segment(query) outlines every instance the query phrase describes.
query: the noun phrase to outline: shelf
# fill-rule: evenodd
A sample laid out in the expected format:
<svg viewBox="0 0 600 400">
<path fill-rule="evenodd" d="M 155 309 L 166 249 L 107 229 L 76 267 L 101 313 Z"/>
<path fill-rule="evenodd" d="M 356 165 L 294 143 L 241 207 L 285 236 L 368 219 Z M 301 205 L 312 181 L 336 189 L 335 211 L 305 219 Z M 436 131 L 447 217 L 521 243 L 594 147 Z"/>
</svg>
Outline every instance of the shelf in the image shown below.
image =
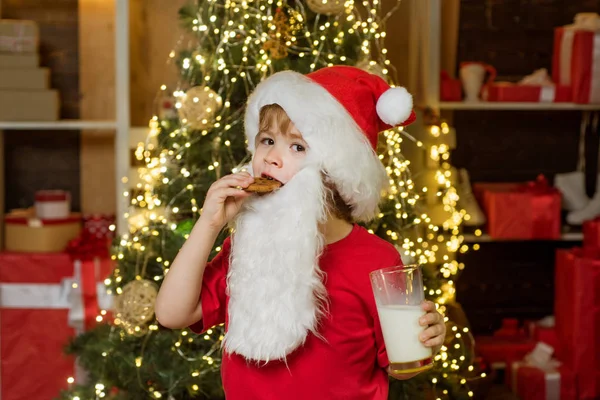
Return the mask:
<svg viewBox="0 0 600 400">
<path fill-rule="evenodd" d="M 0 129 L 13 130 L 94 130 L 111 130 L 116 128 L 116 121 L 106 120 L 60 120 L 58 121 L 0 121 Z"/>
<path fill-rule="evenodd" d="M 583 232 L 571 232 L 569 233 L 563 233 L 559 239 L 542 239 L 538 240 L 518 239 L 496 239 L 491 237 L 487 234 L 482 234 L 481 236 L 477 236 L 473 234 L 463 234 L 465 244 L 466 243 L 473 243 L 496 242 L 516 242 L 539 241 L 552 241 L 575 242 L 583 240 Z"/>
<path fill-rule="evenodd" d="M 593 111 L 600 111 L 600 104 L 586 104 L 564 103 L 557 103 L 513 102 L 482 102 L 469 103 L 463 102 L 440 102 L 439 106 L 441 110 L 545 110 L 552 111 L 550 110 Z"/>
</svg>

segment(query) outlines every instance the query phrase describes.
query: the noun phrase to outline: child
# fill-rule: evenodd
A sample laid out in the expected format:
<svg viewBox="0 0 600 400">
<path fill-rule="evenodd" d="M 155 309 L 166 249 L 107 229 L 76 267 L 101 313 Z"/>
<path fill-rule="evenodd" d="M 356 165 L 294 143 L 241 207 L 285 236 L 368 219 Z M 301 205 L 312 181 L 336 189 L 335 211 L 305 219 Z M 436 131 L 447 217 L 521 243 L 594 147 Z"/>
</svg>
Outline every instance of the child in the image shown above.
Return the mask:
<svg viewBox="0 0 600 400">
<path fill-rule="evenodd" d="M 228 400 L 334 399 L 385 400 L 388 393 L 388 373 L 402 380 L 415 375 L 395 375 L 390 371 L 368 272 L 402 263 L 399 253 L 393 246 L 352 222 L 372 220 L 388 177 L 375 151 L 378 133 L 393 126 L 414 122 L 411 96 L 402 88 L 391 88 L 380 78 L 353 67 L 337 66 L 322 69 L 305 76 L 291 71 L 277 73 L 260 83 L 248 101 L 245 122 L 248 147 L 253 154 L 251 174 L 243 172 L 224 177 L 215 182 L 208 191 L 201 216 L 175 260 L 160 290 L 156 303 L 156 316 L 162 325 L 173 328 L 191 327 L 195 332 L 202 332 L 220 323 L 226 323 L 222 369 L 223 386 Z M 424 302 L 421 341 L 438 351 L 446 334 L 443 319 L 432 302 Z M 270 177 L 284 184 L 274 193 L 258 196 L 243 191 L 254 181 L 253 176 Z M 207 265 L 207 259 L 217 235 L 229 222 L 233 223 L 234 235 L 225 241 L 219 254 Z"/>
</svg>

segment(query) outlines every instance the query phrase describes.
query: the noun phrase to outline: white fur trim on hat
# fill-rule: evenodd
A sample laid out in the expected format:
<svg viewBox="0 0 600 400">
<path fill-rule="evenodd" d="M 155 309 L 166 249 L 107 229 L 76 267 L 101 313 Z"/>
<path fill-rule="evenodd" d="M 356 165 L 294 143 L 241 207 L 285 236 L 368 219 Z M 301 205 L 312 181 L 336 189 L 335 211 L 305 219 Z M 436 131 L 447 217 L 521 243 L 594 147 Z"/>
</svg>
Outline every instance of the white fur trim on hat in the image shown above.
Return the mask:
<svg viewBox="0 0 600 400">
<path fill-rule="evenodd" d="M 378 115 L 382 121 L 391 126 L 395 126 L 404 122 L 410 117 L 413 109 L 413 99 L 411 94 L 403 87 L 394 87 L 389 89 L 381 95 L 376 104 L 376 110 Z"/>
<path fill-rule="evenodd" d="M 259 112 L 264 105 L 277 104 L 284 109 L 309 146 L 309 151 L 312 160 L 318 160 L 322 169 L 334 183 L 344 201 L 353 208 L 352 216 L 357 221 L 367 221 L 375 217 L 382 190 L 387 187 L 388 179 L 387 174 L 377 155 L 351 115 L 346 110 L 326 89 L 303 75 L 292 71 L 283 71 L 273 75 L 258 85 L 248 100 L 245 118 L 245 128 L 249 150 L 254 154 L 256 137 L 259 127 Z"/>
</svg>

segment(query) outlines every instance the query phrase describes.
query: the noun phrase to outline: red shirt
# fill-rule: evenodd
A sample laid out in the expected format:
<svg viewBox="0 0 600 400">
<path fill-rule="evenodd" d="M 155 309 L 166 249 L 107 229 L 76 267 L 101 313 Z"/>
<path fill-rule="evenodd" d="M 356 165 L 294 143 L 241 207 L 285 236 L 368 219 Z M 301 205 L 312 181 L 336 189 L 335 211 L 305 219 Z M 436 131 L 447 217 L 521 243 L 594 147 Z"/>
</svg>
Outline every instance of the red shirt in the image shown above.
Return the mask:
<svg viewBox="0 0 600 400">
<path fill-rule="evenodd" d="M 309 333 L 305 344 L 287 356 L 287 365 L 281 361 L 272 361 L 263 366 L 258 366 L 236 354 L 223 353 L 221 373 L 227 400 L 337 400 L 386 400 L 388 396 L 388 376 L 386 370 L 388 362 L 368 272 L 378 269 L 402 264 L 399 253 L 392 245 L 356 224 L 347 237 L 326 247 L 319 261 L 322 271 L 326 273 L 326 286 L 329 302 L 329 315 L 320 322 L 319 332 L 326 340 L 320 339 Z M 227 297 L 225 293 L 228 263 L 231 246 L 228 238 L 224 243 L 222 251 L 208 264 L 204 273 L 201 295 L 203 319 L 190 327 L 197 332 L 202 332 L 216 325 L 226 322 Z"/>
</svg>

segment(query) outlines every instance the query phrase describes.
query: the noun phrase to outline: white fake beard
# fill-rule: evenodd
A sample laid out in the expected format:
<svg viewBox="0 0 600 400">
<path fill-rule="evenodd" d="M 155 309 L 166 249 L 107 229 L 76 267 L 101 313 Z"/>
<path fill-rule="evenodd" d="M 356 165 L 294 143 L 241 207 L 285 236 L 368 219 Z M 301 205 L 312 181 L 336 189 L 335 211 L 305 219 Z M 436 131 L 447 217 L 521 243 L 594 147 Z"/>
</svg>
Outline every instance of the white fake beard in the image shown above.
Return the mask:
<svg viewBox="0 0 600 400">
<path fill-rule="evenodd" d="M 227 281 L 229 299 L 228 312 L 228 327 L 224 342 L 226 352 L 240 354 L 247 359 L 265 362 L 282 359 L 304 343 L 310 330 L 317 335 L 318 319 L 326 310 L 326 290 L 323 283 L 323 275 L 318 264 L 324 241 L 318 228 L 319 222 L 324 222 L 326 215 L 325 191 L 320 171 L 315 167 L 305 167 L 277 192 L 249 199 L 235 222 L 235 232 L 232 239 L 232 250 Z"/>
</svg>

